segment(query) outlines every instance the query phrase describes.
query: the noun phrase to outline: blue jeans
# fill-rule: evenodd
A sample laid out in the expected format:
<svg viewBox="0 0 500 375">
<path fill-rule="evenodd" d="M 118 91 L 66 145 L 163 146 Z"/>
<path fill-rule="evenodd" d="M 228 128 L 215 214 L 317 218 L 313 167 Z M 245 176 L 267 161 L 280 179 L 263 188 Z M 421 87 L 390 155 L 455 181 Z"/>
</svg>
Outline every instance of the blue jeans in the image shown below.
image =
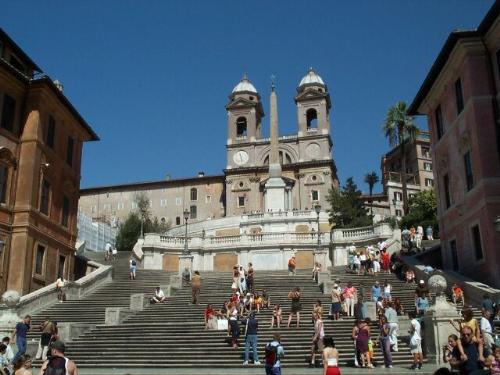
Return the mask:
<svg viewBox="0 0 500 375">
<path fill-rule="evenodd" d="M 16 343 L 18 350 L 18 351 L 14 357 L 12 363 L 14 363 L 14 364 L 18 361 L 21 356 L 25 354 L 27 347 L 27 339 L 24 337 L 17 337 L 16 339 Z"/>
<path fill-rule="evenodd" d="M 271 367 L 266 365 L 265 369 L 266 371 L 266 375 L 281 375 L 281 368 L 279 367 Z"/>
<path fill-rule="evenodd" d="M 251 334 L 250 334 L 246 336 L 245 343 L 245 361 L 249 361 L 249 352 L 250 346 L 252 346 L 253 356 L 254 362 L 258 361 L 257 340 L 257 335 Z"/>
</svg>

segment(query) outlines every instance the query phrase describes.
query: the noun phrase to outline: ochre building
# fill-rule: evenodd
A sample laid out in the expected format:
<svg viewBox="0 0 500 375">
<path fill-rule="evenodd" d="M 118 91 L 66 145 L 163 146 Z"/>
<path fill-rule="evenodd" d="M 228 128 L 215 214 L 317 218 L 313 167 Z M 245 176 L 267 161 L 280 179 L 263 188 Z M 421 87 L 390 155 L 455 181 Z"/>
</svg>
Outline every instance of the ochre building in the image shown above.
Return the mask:
<svg viewBox="0 0 500 375">
<path fill-rule="evenodd" d="M 59 275 L 71 279 L 73 273 L 80 177 L 80 168 L 83 142 L 99 139 L 94 132 L 64 95 L 60 84 L 51 80 L 16 44 L 4 31 L 0 28 L 0 290 L 13 289 L 25 294 L 55 281 Z"/>
</svg>

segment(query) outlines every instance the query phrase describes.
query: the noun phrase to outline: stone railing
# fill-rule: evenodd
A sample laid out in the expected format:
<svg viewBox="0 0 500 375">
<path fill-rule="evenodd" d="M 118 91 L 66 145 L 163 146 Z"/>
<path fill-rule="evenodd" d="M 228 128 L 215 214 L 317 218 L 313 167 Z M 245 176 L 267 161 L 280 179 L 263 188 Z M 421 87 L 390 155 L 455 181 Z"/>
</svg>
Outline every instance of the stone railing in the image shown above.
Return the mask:
<svg viewBox="0 0 500 375">
<path fill-rule="evenodd" d="M 188 243 L 189 249 L 198 251 L 219 249 L 226 247 L 232 248 L 240 246 L 245 247 L 282 246 L 305 245 L 311 247 L 318 246 L 318 232 L 303 233 L 289 232 L 262 232 L 264 233 L 252 234 L 243 233 L 239 235 L 200 237 L 188 237 Z M 330 245 L 330 243 L 339 244 L 345 244 L 353 242 L 366 242 L 371 240 L 376 241 L 382 239 L 386 239 L 392 236 L 392 231 L 389 224 L 381 223 L 374 226 L 368 227 L 348 229 L 336 229 L 331 232 L 321 232 L 319 235 L 319 245 L 324 248 Z M 181 236 L 171 236 L 149 233 L 145 235 L 144 246 L 145 249 L 157 248 L 177 250 L 181 250 L 184 246 L 185 241 L 185 237 Z"/>
<path fill-rule="evenodd" d="M 481 306 L 483 296 L 488 295 L 494 301 L 498 301 L 500 298 L 500 290 L 480 282 L 471 279 L 454 271 L 435 269 L 432 273 L 426 272 L 425 266 L 419 262 L 417 258 L 408 256 L 399 257 L 406 267 L 413 269 L 417 280 L 424 280 L 426 283 L 430 277 L 436 274 L 443 276 L 447 282 L 447 293 L 451 296 L 451 289 L 454 283 L 457 283 L 463 289 L 465 298 L 467 305 Z"/>
<path fill-rule="evenodd" d="M 112 267 L 89 261 L 87 265 L 95 267 L 95 270 L 83 277 L 73 282 L 67 282 L 64 288 L 65 293 L 68 300 L 76 300 L 90 293 L 104 284 L 112 280 Z M 21 316 L 34 313 L 58 302 L 56 287 L 55 282 L 26 295 L 22 296 L 16 308 L 18 314 Z M 0 310 L 6 306 L 0 305 Z"/>
</svg>

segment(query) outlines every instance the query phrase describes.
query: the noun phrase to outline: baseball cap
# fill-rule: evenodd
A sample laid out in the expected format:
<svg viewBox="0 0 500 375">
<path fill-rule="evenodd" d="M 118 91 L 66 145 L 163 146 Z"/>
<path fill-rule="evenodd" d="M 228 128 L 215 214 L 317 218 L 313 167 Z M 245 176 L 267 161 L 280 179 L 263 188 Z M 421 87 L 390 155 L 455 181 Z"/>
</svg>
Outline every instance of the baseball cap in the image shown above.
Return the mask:
<svg viewBox="0 0 500 375">
<path fill-rule="evenodd" d="M 60 340 L 55 340 L 55 341 L 51 343 L 50 348 L 53 349 L 57 350 L 63 353 L 65 352 L 65 344 Z"/>
</svg>

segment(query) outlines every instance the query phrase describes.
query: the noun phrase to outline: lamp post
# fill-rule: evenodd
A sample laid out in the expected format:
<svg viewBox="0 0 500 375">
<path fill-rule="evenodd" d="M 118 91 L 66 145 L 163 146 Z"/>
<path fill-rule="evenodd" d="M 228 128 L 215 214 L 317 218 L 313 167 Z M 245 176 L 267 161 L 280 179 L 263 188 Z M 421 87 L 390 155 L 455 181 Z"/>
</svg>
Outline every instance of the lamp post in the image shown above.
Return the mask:
<svg viewBox="0 0 500 375">
<path fill-rule="evenodd" d="M 317 215 L 317 249 L 319 252 L 320 244 L 320 228 L 319 221 L 321 209 L 321 207 L 318 203 L 317 205 L 315 205 L 314 209 Z"/>
<path fill-rule="evenodd" d="M 184 255 L 188 255 L 189 254 L 188 243 L 188 235 L 187 226 L 190 213 L 186 208 L 183 213 L 184 218 L 185 222 L 185 241 L 183 253 Z"/>
</svg>

